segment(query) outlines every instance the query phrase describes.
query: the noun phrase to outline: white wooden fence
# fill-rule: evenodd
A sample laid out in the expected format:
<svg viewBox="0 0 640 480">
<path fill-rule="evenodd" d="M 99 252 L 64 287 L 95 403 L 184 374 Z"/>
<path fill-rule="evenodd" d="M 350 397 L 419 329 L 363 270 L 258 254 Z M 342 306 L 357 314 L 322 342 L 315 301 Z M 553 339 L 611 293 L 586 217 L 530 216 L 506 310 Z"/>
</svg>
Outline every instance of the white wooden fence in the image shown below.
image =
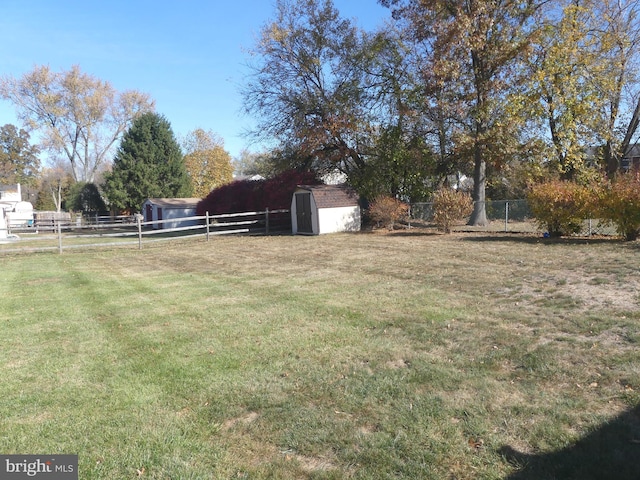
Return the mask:
<svg viewBox="0 0 640 480">
<path fill-rule="evenodd" d="M 39 229 L 38 226 L 18 229 L 14 228 L 10 231 L 14 239 L 10 240 L 11 248 L 0 248 L 0 252 L 58 250 L 61 254 L 65 249 L 125 245 L 137 245 L 141 250 L 144 243 L 199 236 L 209 241 L 212 236 L 235 234 L 269 234 L 277 232 L 291 232 L 291 223 L 288 209 L 272 210 L 266 209 L 265 211 L 228 214 L 196 216 L 166 219 L 154 221 L 143 221 L 142 215 L 119 217 L 110 223 L 103 221 L 92 222 L 60 220 Z M 188 225 L 171 228 L 161 228 L 168 222 Z M 40 241 L 50 244 L 57 239 L 57 246 L 33 246 Z M 92 243 L 92 239 L 109 239 L 109 242 Z M 101 221 L 110 217 L 101 217 Z"/>
</svg>

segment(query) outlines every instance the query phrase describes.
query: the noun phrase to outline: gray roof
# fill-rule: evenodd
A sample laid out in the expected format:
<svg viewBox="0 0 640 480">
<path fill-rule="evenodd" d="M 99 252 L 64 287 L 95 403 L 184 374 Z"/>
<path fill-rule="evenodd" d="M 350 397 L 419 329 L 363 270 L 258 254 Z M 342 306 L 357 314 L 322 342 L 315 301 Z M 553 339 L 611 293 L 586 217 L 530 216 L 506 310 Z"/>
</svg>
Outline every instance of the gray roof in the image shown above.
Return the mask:
<svg viewBox="0 0 640 480">
<path fill-rule="evenodd" d="M 623 158 L 631 158 L 640 156 L 640 145 L 634 144 L 632 145 L 630 145 L 630 146 Z"/>
</svg>

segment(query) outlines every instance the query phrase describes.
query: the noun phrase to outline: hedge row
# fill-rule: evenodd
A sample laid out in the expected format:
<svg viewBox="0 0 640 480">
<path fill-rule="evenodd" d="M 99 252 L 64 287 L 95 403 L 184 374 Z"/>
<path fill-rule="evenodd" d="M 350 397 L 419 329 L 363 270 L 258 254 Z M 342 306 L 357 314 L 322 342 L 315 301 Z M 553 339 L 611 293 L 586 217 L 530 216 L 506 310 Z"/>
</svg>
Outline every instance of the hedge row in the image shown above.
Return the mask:
<svg viewBox="0 0 640 480">
<path fill-rule="evenodd" d="M 527 198 L 530 208 L 540 227 L 546 229 L 550 236 L 570 235 L 579 231 L 585 218 L 597 218 L 615 225 L 617 232 L 629 241 L 637 239 L 640 232 L 640 177 L 635 173 L 620 175 L 612 181 L 604 181 L 598 185 L 582 185 L 572 182 L 558 180 L 534 185 L 529 188 Z"/>
<path fill-rule="evenodd" d="M 215 189 L 197 205 L 197 215 L 205 215 L 208 211 L 210 215 L 257 211 L 263 211 L 267 208 L 273 210 L 290 208 L 293 193 L 298 185 L 311 185 L 321 183 L 312 172 L 300 172 L 292 170 L 287 171 L 267 180 L 238 180 Z"/>
</svg>

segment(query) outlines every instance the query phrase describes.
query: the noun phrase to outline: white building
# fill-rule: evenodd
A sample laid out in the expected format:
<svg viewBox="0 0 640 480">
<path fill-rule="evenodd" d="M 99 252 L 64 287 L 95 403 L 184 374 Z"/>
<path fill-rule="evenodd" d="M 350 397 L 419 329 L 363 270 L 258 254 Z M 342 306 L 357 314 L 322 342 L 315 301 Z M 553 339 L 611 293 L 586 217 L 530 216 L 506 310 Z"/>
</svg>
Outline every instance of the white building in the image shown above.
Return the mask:
<svg viewBox="0 0 640 480">
<path fill-rule="evenodd" d="M 303 234 L 314 235 L 339 232 L 352 232 L 359 231 L 361 227 L 361 214 L 357 195 L 349 187 L 342 185 L 313 185 L 307 186 L 303 185 L 298 187 L 294 193 L 291 204 L 292 234 Z"/>
<path fill-rule="evenodd" d="M 198 225 L 198 220 L 178 220 L 182 218 L 196 216 L 196 207 L 201 198 L 149 198 L 142 204 L 142 210 L 145 222 L 162 221 L 162 223 L 157 223 L 153 225 L 153 229 L 167 229 Z"/>
<path fill-rule="evenodd" d="M 0 208 L 4 210 L 6 221 L 8 227 L 19 227 L 32 226 L 34 221 L 33 208 L 31 202 L 23 202 L 20 183 L 13 185 L 0 185 Z"/>
<path fill-rule="evenodd" d="M 5 218 L 5 213 L 3 209 L 0 209 L 0 240 L 5 240 L 8 236 L 8 231 Z"/>
</svg>

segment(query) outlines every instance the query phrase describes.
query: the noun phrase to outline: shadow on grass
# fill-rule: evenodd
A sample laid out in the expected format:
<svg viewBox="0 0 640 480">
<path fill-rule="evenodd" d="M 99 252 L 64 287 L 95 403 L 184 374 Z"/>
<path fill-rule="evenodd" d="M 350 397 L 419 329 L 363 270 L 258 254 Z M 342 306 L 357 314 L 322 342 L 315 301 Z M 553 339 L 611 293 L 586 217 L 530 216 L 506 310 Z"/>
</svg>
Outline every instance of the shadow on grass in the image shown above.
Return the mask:
<svg viewBox="0 0 640 480">
<path fill-rule="evenodd" d="M 360 231 L 356 233 L 363 235 L 375 235 L 407 237 L 424 237 L 441 236 L 443 234 L 432 228 L 419 224 L 413 224 L 413 222 L 411 227 L 406 224 L 397 224 L 392 230 L 385 227 L 380 227 L 369 224 L 363 224 Z"/>
<path fill-rule="evenodd" d="M 520 468 L 517 472 L 509 476 L 504 480 L 540 480 L 544 479 L 583 480 L 604 480 L 608 479 L 627 480 L 640 480 L 640 404 L 594 431 L 570 447 L 552 453 L 536 455 L 523 454 L 508 446 L 501 447 L 500 453 L 511 463 Z"/>
<path fill-rule="evenodd" d="M 384 232 L 391 236 L 406 237 L 430 237 L 441 236 L 442 234 L 438 232 L 418 229 L 408 229 L 404 230 L 397 230 Z"/>
<path fill-rule="evenodd" d="M 500 234 L 490 233 L 485 234 L 464 236 L 461 240 L 472 242 L 481 243 L 510 241 L 516 243 L 551 245 L 576 245 L 599 244 L 610 244 L 615 243 L 634 246 L 635 242 L 625 242 L 621 239 L 616 237 L 588 237 L 571 237 L 549 238 L 544 238 L 538 235 L 511 233 L 504 233 Z"/>
<path fill-rule="evenodd" d="M 629 248 L 640 250 L 640 241 L 625 241 L 620 237 L 613 236 L 567 237 L 545 238 L 540 234 L 525 232 L 498 232 L 462 230 L 454 230 L 451 235 L 429 228 L 416 227 L 407 229 L 399 229 L 391 231 L 380 229 L 363 229 L 359 234 L 370 234 L 375 233 L 401 237 L 440 237 L 444 239 L 451 237 L 462 241 L 479 243 L 502 242 L 509 242 L 533 245 L 562 245 L 571 246 L 575 245 L 616 244 Z"/>
</svg>

